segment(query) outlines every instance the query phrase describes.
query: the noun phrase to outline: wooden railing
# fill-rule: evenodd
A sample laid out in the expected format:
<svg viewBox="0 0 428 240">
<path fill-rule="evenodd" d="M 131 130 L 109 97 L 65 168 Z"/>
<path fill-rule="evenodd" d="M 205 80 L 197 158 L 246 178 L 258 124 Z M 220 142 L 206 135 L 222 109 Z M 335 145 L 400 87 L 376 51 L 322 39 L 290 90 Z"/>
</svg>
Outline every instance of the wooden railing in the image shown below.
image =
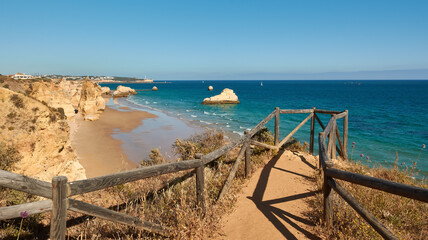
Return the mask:
<svg viewBox="0 0 428 240">
<path fill-rule="evenodd" d="M 334 179 L 338 179 L 349 182 L 401 196 L 425 202 L 428 202 L 428 190 L 423 188 L 398 183 L 381 179 L 341 170 L 334 168 L 334 163 L 329 159 L 334 158 L 331 152 L 332 146 L 335 142 L 335 136 L 339 138 L 336 120 L 342 117 L 346 117 L 344 113 L 333 114 L 324 131 L 319 133 L 319 162 L 323 172 L 323 177 L 324 221 L 327 227 L 333 225 L 333 193 L 332 188 L 341 197 L 385 239 L 399 239 L 368 211 L 346 190 Z M 347 122 L 344 126 L 344 133 L 347 126 Z M 344 138 L 343 145 L 347 144 Z M 328 143 L 325 142 L 328 136 Z"/>
<path fill-rule="evenodd" d="M 218 200 L 222 199 L 228 191 L 239 167 L 241 160 L 245 157 L 245 177 L 251 176 L 251 149 L 254 145 L 274 149 L 279 149 L 291 139 L 291 137 L 311 118 L 310 149 L 313 154 L 314 144 L 315 121 L 317 121 L 324 131 L 320 133 L 319 139 L 320 165 L 324 170 L 325 179 L 324 184 L 325 210 L 324 210 L 326 222 L 332 225 L 331 187 L 340 194 L 344 193 L 339 184 L 334 181 L 333 177 L 344 180 L 379 189 L 401 195 L 406 195 L 412 192 L 412 196 L 420 196 L 415 199 L 427 201 L 427 190 L 395 183 L 391 183 L 384 188 L 383 181 L 379 180 L 382 184 L 370 183 L 371 179 L 346 172 L 329 167 L 331 163 L 328 159 L 336 157 L 336 151 L 343 159 L 347 159 L 348 125 L 348 111 L 331 111 L 312 108 L 308 109 L 292 110 L 275 108 L 275 110 L 242 137 L 224 146 L 205 155 L 197 154 L 196 159 L 150 166 L 84 180 L 68 182 L 66 177 L 62 176 L 54 177 L 50 183 L 14 173 L 0 170 L 0 186 L 47 198 L 47 200 L 0 208 L 0 220 L 15 218 L 19 217 L 21 211 L 26 211 L 30 214 L 36 214 L 51 211 L 51 218 L 50 235 L 51 239 L 65 239 L 67 210 L 85 214 L 128 225 L 163 235 L 169 235 L 170 229 L 166 227 L 118 212 L 73 199 L 70 197 L 147 178 L 194 169 L 196 180 L 196 194 L 198 206 L 205 212 L 206 205 L 205 198 L 204 167 L 238 146 L 241 148 L 219 195 Z M 283 139 L 279 142 L 279 120 L 280 114 L 309 114 L 307 117 Z M 275 118 L 274 145 L 270 145 L 253 140 L 254 135 L 262 129 L 272 118 Z M 332 116 L 325 128 L 317 114 L 327 114 Z M 343 141 L 335 120 L 343 118 Z M 329 139 L 327 147 L 325 142 L 327 135 Z"/>
</svg>

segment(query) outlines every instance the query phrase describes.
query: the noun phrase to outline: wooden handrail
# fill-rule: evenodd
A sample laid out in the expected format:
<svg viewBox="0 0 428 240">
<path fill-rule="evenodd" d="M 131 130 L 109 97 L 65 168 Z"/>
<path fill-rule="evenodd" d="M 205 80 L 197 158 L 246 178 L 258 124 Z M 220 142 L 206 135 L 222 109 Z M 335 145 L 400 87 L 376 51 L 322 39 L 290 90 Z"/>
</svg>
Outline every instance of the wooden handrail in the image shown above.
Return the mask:
<svg viewBox="0 0 428 240">
<path fill-rule="evenodd" d="M 388 239 L 398 240 L 398 238 L 391 232 L 381 223 L 379 222 L 375 216 L 374 216 L 361 205 L 355 198 L 338 183 L 332 179 L 328 179 L 328 185 L 336 191 L 353 209 L 373 227 L 383 238 Z"/>
<path fill-rule="evenodd" d="M 281 114 L 290 114 L 307 113 L 312 113 L 315 111 L 312 109 L 280 109 L 279 112 Z"/>
<path fill-rule="evenodd" d="M 329 110 L 315 109 L 314 113 L 315 111 L 315 113 L 330 114 L 339 114 L 343 112 L 344 111 L 335 111 Z"/>
<path fill-rule="evenodd" d="M 0 220 L 4 220 L 9 219 L 16 218 L 20 217 L 20 213 L 24 211 L 25 211 L 30 215 L 37 214 L 49 211 L 53 210 L 52 209 L 52 201 L 50 200 L 43 200 L 41 201 L 33 202 L 10 206 L 0 208 Z"/>
<path fill-rule="evenodd" d="M 328 168 L 324 170 L 327 176 L 339 179 L 360 185 L 379 190 L 397 195 L 421 201 L 428 203 L 428 189 L 418 187 L 399 183 L 378 178 L 367 176 L 360 174 L 341 170 L 334 168 Z"/>
<path fill-rule="evenodd" d="M 311 113 L 292 131 L 279 143 L 277 147 L 279 148 L 283 146 L 297 131 L 313 116 L 313 113 Z"/>
<path fill-rule="evenodd" d="M 0 170 L 0 186 L 1 186 L 17 190 L 23 192 L 52 199 L 52 188 L 51 183 L 39 180 L 19 174 L 14 173 L 2 170 Z"/>
<path fill-rule="evenodd" d="M 99 190 L 110 187 L 151 177 L 158 176 L 165 174 L 170 173 L 191 169 L 201 166 L 202 164 L 201 160 L 195 159 L 197 160 L 189 160 L 171 163 L 156 165 L 135 169 L 104 176 L 96 177 L 84 180 L 80 180 L 69 183 L 70 188 L 70 192 L 69 196 L 72 196 L 82 194 Z"/>
<path fill-rule="evenodd" d="M 69 199 L 70 204 L 69 205 L 69 210 L 80 213 L 98 217 L 104 219 L 132 226 L 153 232 L 163 235 L 168 236 L 169 228 L 163 227 L 158 224 L 153 223 L 146 221 L 118 212 L 107 209 L 100 207 L 87 203 L 73 199 Z"/>
</svg>

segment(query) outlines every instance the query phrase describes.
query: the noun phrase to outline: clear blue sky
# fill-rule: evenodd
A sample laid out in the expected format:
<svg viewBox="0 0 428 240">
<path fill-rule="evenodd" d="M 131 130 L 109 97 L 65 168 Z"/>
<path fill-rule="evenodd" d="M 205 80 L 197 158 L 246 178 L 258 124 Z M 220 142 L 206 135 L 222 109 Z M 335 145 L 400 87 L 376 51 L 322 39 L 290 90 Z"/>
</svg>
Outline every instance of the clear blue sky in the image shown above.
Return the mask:
<svg viewBox="0 0 428 240">
<path fill-rule="evenodd" d="M 306 0 L 282 1 L 184 1 L 38 1 L 0 0 L 0 74 L 11 74 L 19 71 L 29 73 L 50 73 L 84 75 L 103 75 L 151 77 L 156 80 L 167 79 L 319 79 L 364 78 L 368 79 L 389 78 L 428 79 L 428 1 L 359 0 L 352 1 Z"/>
</svg>

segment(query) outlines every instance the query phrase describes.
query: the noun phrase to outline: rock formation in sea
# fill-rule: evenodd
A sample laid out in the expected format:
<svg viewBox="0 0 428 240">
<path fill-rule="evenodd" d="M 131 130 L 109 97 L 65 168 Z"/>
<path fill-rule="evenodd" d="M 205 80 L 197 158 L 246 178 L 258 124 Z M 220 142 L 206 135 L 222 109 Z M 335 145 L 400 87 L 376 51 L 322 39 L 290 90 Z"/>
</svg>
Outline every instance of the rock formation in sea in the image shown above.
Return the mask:
<svg viewBox="0 0 428 240">
<path fill-rule="evenodd" d="M 208 88 L 209 91 L 212 91 L 213 89 L 212 85 L 211 87 L 210 85 Z"/>
<path fill-rule="evenodd" d="M 102 96 L 102 91 L 101 87 L 97 84 L 88 80 L 85 80 L 82 86 L 81 90 L 81 94 L 78 108 L 80 113 L 81 113 L 85 120 L 89 120 L 91 121 L 99 119 L 100 114 L 104 111 L 105 107 L 105 101 Z"/>
<path fill-rule="evenodd" d="M 111 94 L 111 89 L 108 87 L 101 87 L 102 93 L 104 95 L 110 96 Z"/>
<path fill-rule="evenodd" d="M 137 94 L 136 90 L 132 89 L 132 88 L 120 85 L 119 85 L 115 91 L 113 92 L 113 96 L 114 98 L 123 97 L 127 97 L 132 94 L 135 95 Z"/>
<path fill-rule="evenodd" d="M 152 91 L 157 91 L 159 89 L 155 86 L 153 86 Z"/>
<path fill-rule="evenodd" d="M 50 182 L 53 176 L 62 175 L 67 176 L 69 181 L 72 181 L 86 178 L 85 170 L 79 162 L 72 148 L 69 136 L 70 130 L 67 120 L 66 112 L 63 107 L 69 106 L 70 102 L 68 102 L 64 105 L 59 104 L 60 99 L 65 100 L 64 93 L 49 83 L 44 84 L 40 83 L 33 83 L 28 96 L 11 90 L 0 87 L 0 102 L 1 106 L 0 111 L 0 143 L 12 146 L 18 150 L 22 158 L 15 166 L 17 173 L 33 177 Z M 51 90 L 55 90 L 57 93 L 46 93 Z M 39 100 L 35 98 L 37 97 L 45 100 Z M 61 108 L 52 107 L 56 105 Z M 53 98 L 58 96 L 58 100 Z"/>
<path fill-rule="evenodd" d="M 225 88 L 220 94 L 209 98 L 205 98 L 202 103 L 203 104 L 235 104 L 240 103 L 237 96 L 232 89 Z"/>
</svg>

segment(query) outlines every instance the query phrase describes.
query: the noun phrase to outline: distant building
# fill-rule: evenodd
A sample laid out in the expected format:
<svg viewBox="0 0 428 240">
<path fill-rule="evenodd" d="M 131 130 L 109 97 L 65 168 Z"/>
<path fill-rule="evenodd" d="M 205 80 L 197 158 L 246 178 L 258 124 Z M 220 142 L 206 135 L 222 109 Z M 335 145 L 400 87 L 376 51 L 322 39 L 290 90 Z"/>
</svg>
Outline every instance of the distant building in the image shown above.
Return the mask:
<svg viewBox="0 0 428 240">
<path fill-rule="evenodd" d="M 24 74 L 26 73 L 19 73 L 19 72 L 16 74 L 11 76 L 15 79 L 33 79 L 34 77 L 35 76 Z"/>
</svg>

